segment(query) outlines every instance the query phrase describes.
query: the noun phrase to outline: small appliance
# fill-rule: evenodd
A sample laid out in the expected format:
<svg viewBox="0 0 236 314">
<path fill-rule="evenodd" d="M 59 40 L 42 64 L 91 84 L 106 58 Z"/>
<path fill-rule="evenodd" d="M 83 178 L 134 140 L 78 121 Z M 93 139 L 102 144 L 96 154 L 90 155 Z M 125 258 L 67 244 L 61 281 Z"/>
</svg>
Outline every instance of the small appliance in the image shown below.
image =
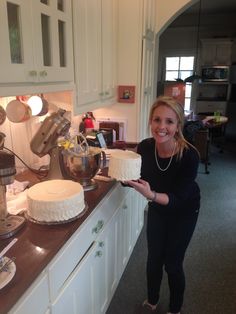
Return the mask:
<svg viewBox="0 0 236 314">
<path fill-rule="evenodd" d="M 202 81 L 205 82 L 209 81 L 214 82 L 229 82 L 230 68 L 229 66 L 205 66 L 203 67 L 202 68 Z"/>
<path fill-rule="evenodd" d="M 50 158 L 49 170 L 45 180 L 58 179 L 71 179 L 80 182 L 84 189 L 85 190 L 91 190 L 96 188 L 97 184 L 92 178 L 96 175 L 100 168 L 102 158 L 104 167 L 106 164 L 106 157 L 104 152 L 99 147 L 90 147 L 87 142 L 86 138 L 80 133 L 72 138 L 69 135 L 70 121 L 64 117 L 65 110 L 60 109 L 44 120 L 41 126 L 32 139 L 30 145 L 32 151 L 40 157 L 49 154 Z M 63 141 L 59 141 L 60 137 L 64 137 Z"/>
<path fill-rule="evenodd" d="M 6 192 L 6 185 L 14 183 L 14 177 L 16 173 L 15 164 L 15 158 L 13 154 L 8 152 L 4 151 L 4 144 L 5 134 L 0 132 L 0 238 L 6 238 L 10 237 L 23 227 L 25 220 L 22 216 L 17 216 L 9 215 L 7 211 Z"/>
<path fill-rule="evenodd" d="M 58 145 L 58 138 L 67 134 L 69 130 L 71 124 L 69 120 L 64 117 L 65 110 L 59 109 L 58 112 L 53 113 L 45 119 L 39 129 L 31 140 L 30 147 L 33 153 L 34 153 L 40 157 L 42 157 L 48 154 L 50 155 L 50 159 L 49 170 L 46 180 L 53 179 L 62 179 L 63 177 L 61 166 L 62 161 L 60 152 L 63 148 Z"/>
</svg>

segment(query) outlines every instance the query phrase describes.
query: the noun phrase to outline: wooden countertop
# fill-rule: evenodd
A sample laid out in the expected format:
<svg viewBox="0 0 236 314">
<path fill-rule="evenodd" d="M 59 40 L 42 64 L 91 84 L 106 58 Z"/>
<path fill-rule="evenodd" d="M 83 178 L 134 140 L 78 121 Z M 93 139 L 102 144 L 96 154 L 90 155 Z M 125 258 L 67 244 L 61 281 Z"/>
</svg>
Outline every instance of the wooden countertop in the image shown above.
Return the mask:
<svg viewBox="0 0 236 314">
<path fill-rule="evenodd" d="M 10 258 L 16 257 L 16 273 L 12 280 L 5 287 L 0 290 L 0 313 L 4 314 L 8 312 L 35 280 L 56 254 L 90 214 L 99 203 L 117 182 L 113 180 L 108 182 L 98 181 L 98 188 L 94 190 L 85 192 L 85 200 L 88 205 L 88 209 L 82 217 L 68 223 L 55 225 L 40 225 L 27 221 L 22 229 L 11 238 L 0 240 L 0 251 L 11 241 L 13 237 L 17 237 L 18 241 L 14 245 L 5 255 Z M 16 177 L 19 181 L 29 179 L 24 176 Z M 37 179 L 31 174 L 30 179 L 36 183 Z"/>
</svg>

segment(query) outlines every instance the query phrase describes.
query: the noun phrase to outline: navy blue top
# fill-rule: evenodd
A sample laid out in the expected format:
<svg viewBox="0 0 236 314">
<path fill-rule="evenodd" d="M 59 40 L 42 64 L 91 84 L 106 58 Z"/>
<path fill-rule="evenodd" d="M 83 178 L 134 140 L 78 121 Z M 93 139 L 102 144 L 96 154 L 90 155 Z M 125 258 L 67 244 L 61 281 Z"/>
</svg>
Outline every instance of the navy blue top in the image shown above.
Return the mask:
<svg viewBox="0 0 236 314">
<path fill-rule="evenodd" d="M 155 202 L 149 203 L 149 205 L 157 210 L 164 215 L 185 216 L 197 212 L 200 206 L 200 190 L 198 185 L 195 180 L 197 175 L 199 160 L 199 156 L 196 150 L 190 146 L 184 150 L 182 158 L 178 160 L 175 154 L 169 167 L 165 172 L 158 169 L 155 158 L 155 141 L 153 138 L 149 138 L 142 141 L 138 146 L 137 152 L 142 156 L 141 177 L 143 179 L 149 183 L 152 190 L 161 193 L 165 193 L 169 196 L 169 201 L 168 205 L 161 205 Z M 164 169 L 168 164 L 171 158 L 160 158 L 157 154 L 158 161 L 161 168 Z"/>
</svg>

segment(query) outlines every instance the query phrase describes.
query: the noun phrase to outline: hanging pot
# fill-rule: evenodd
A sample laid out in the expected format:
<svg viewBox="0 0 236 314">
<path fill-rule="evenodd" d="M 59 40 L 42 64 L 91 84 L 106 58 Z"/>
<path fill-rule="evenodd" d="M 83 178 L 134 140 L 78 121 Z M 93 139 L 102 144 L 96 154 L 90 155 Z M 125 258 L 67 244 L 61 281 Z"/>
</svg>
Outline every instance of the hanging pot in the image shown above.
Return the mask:
<svg viewBox="0 0 236 314">
<path fill-rule="evenodd" d="M 6 113 L 3 107 L 1 105 L 0 107 L 0 125 L 1 125 L 5 122 L 6 118 Z"/>
<path fill-rule="evenodd" d="M 6 111 L 6 115 L 8 119 L 12 122 L 17 123 L 23 122 L 29 120 L 31 117 L 31 108 L 26 104 L 22 102 L 18 99 L 16 99 L 11 101 L 7 104 Z"/>
</svg>

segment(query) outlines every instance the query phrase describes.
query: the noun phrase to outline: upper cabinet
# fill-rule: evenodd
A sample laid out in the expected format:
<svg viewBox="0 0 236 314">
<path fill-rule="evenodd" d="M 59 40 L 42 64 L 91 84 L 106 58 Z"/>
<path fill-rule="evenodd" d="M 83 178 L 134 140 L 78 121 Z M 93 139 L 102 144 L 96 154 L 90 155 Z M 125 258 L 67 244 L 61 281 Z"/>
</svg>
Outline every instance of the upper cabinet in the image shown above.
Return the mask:
<svg viewBox="0 0 236 314">
<path fill-rule="evenodd" d="M 31 0 L 27 1 L 23 0 L 1 0 L 0 5 L 0 32 L 1 50 L 0 66 L 1 70 L 0 77 L 0 84 L 6 84 L 11 83 L 18 84 L 41 84 L 51 82 L 68 82 L 74 80 L 73 63 L 72 21 L 71 0 Z"/>
<path fill-rule="evenodd" d="M 76 98 L 74 111 L 75 115 L 95 106 L 100 106 L 114 102 L 116 94 L 116 50 L 117 20 L 116 16 L 117 12 L 116 6 L 118 0 L 73 0 L 73 14 L 75 66 Z"/>
<path fill-rule="evenodd" d="M 201 39 L 201 65 L 230 65 L 231 63 L 231 59 L 232 41 L 231 39 Z"/>
</svg>

